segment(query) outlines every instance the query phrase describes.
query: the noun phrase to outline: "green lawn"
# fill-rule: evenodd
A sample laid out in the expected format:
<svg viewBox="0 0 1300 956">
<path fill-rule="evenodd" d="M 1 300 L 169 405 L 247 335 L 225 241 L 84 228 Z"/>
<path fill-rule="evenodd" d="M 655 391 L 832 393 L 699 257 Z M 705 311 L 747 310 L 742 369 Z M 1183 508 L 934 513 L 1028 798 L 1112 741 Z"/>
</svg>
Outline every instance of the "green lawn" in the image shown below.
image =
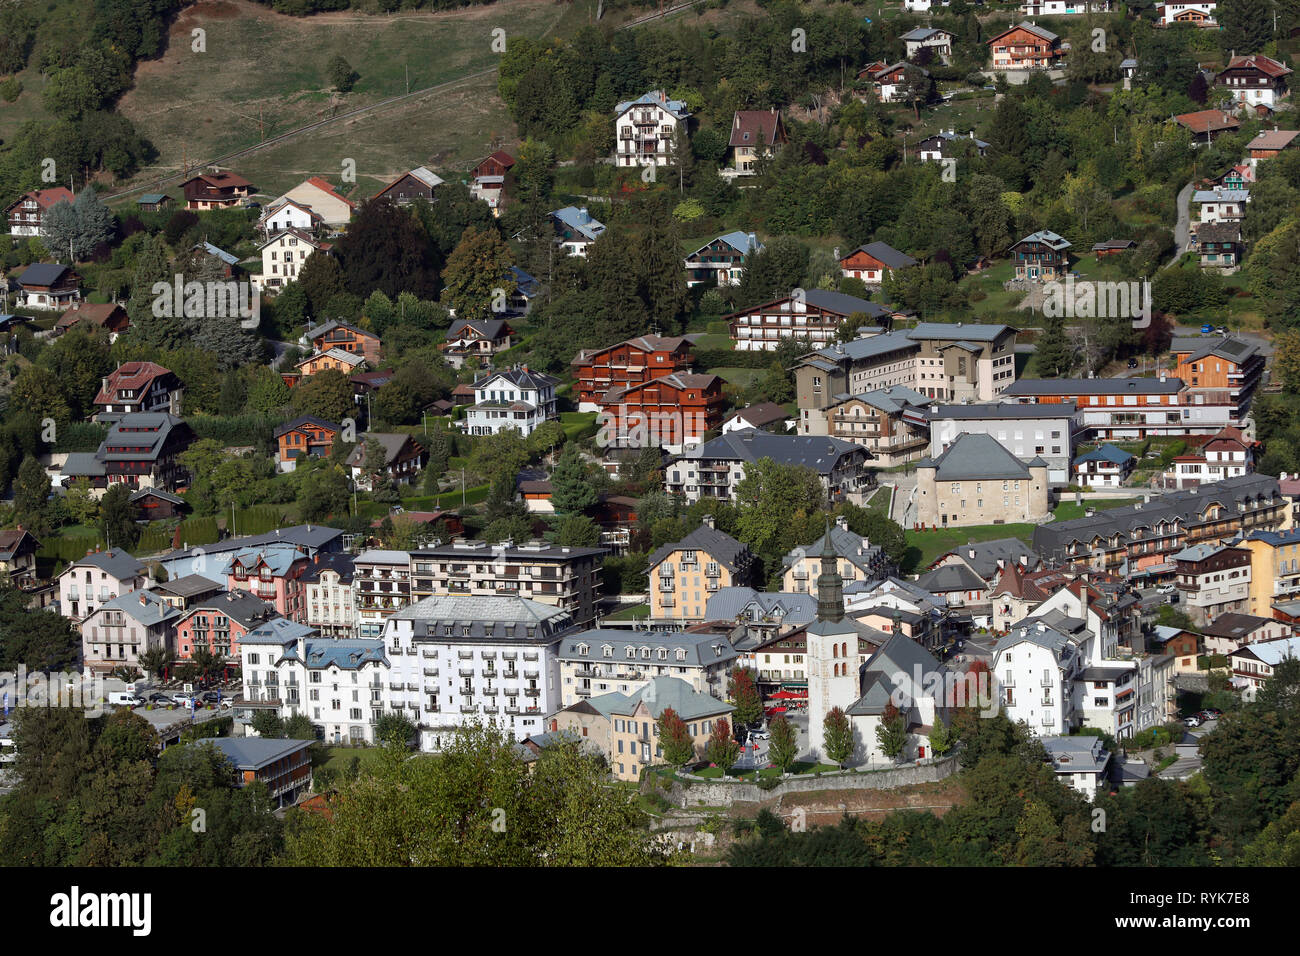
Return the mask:
<svg viewBox="0 0 1300 956">
<path fill-rule="evenodd" d="M 772 767 L 762 769 L 756 773 L 752 770 L 743 772 L 733 771 L 725 773 L 722 768 L 714 766 L 691 772 L 695 776 L 702 777 L 708 779 L 719 779 L 725 777 L 732 779 L 739 779 L 770 778 L 779 777 L 780 773 L 776 768 Z M 831 772 L 836 772 L 840 770 L 839 766 L 820 763 L 816 764 L 805 762 L 797 762 L 790 767 L 789 772 L 792 776 Z"/>
<path fill-rule="evenodd" d="M 363 772 L 376 766 L 382 755 L 381 748 L 371 747 L 317 746 L 311 749 L 313 770 L 328 769 L 341 776 L 347 772 L 354 757 L 358 758 Z"/>
<path fill-rule="evenodd" d="M 615 620 L 619 621 L 634 620 L 639 620 L 648 618 L 650 611 L 649 606 L 643 604 L 624 608 L 613 614 L 606 616 L 605 620 Z"/>
<path fill-rule="evenodd" d="M 710 369 L 710 373 L 718 375 L 724 379 L 727 383 L 735 385 L 743 389 L 750 386 L 766 372 L 762 369 L 730 367 L 723 366 Z"/>
<path fill-rule="evenodd" d="M 1013 537 L 1030 544 L 1035 524 L 1025 523 L 1011 523 L 1009 524 L 948 528 L 920 531 L 906 530 L 905 535 L 908 547 L 900 572 L 905 574 L 920 573 L 932 562 L 944 554 L 969 542 L 978 542 Z"/>
<path fill-rule="evenodd" d="M 1083 505 L 1079 505 L 1071 501 L 1063 502 L 1052 512 L 1058 521 L 1070 520 L 1085 516 L 1085 509 L 1089 507 L 1099 511 L 1128 506 L 1142 500 L 1137 498 L 1129 499 L 1090 499 L 1085 495 Z"/>
<path fill-rule="evenodd" d="M 885 486 L 877 489 L 867 501 L 865 505 L 867 510 L 876 512 L 886 517 L 890 515 L 890 508 L 892 501 L 893 487 Z"/>
</svg>

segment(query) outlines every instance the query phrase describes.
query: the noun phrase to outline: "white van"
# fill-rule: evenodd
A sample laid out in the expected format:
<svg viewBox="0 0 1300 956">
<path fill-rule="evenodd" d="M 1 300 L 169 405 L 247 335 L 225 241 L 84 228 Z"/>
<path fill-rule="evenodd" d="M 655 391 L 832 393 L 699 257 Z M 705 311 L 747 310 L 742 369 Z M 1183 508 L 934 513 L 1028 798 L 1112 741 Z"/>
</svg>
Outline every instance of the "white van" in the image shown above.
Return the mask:
<svg viewBox="0 0 1300 956">
<path fill-rule="evenodd" d="M 144 700 L 135 693 L 131 692 L 111 692 L 108 696 L 108 703 L 113 706 L 119 706 L 134 707 L 143 705 Z"/>
</svg>

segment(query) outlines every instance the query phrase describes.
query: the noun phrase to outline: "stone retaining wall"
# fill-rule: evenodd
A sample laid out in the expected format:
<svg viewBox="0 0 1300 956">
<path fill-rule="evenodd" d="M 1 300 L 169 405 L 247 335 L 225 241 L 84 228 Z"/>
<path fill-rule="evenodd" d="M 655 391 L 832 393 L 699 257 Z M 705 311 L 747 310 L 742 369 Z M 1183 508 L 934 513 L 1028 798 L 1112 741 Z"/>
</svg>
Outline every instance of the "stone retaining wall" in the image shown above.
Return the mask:
<svg viewBox="0 0 1300 956">
<path fill-rule="evenodd" d="M 866 789 L 890 789 L 917 784 L 935 782 L 945 779 L 957 771 L 957 757 L 953 755 L 944 758 L 865 772 L 829 772 L 819 775 L 802 775 L 786 778 L 771 789 L 765 789 L 752 782 L 730 782 L 681 774 L 679 780 L 674 780 L 671 791 L 664 794 L 669 801 L 683 808 L 697 806 L 729 807 L 736 802 L 760 802 L 796 793 L 831 790 Z M 649 776 L 646 781 L 652 784 L 656 777 Z M 691 784 L 685 787 L 683 780 Z"/>
</svg>

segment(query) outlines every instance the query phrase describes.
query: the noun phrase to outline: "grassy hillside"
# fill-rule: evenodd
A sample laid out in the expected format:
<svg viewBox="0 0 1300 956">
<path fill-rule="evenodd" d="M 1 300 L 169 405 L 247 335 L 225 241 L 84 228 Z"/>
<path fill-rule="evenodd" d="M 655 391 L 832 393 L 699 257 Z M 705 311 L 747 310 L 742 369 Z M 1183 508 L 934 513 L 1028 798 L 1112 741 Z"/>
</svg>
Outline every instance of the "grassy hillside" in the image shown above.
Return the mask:
<svg viewBox="0 0 1300 956">
<path fill-rule="evenodd" d="M 159 149 L 157 165 L 139 173 L 140 183 L 178 169 L 183 157 L 191 164 L 260 142 L 260 126 L 268 137 L 407 92 L 419 90 L 493 68 L 499 55 L 492 50 L 493 29 L 539 37 L 571 32 L 585 22 L 594 3 L 553 4 L 528 0 L 503 0 L 490 6 L 439 13 L 410 11 L 388 16 L 369 16 L 348 12 L 293 19 L 241 0 L 206 0 L 186 9 L 172 26 L 167 51 L 160 59 L 140 64 L 134 86 L 118 106 Z M 275 146 L 232 164 L 272 196 L 313 173 L 338 180 L 343 158 L 355 159 L 359 194 L 367 195 L 397 172 L 421 164 L 445 167 L 465 166 L 485 154 L 494 133 L 510 144 L 514 126 L 495 94 L 495 75 L 487 75 Z M 330 92 L 325 66 L 341 53 L 360 77 L 353 92 L 343 97 Z M 192 52 L 192 30 L 205 30 L 206 52 Z"/>
</svg>

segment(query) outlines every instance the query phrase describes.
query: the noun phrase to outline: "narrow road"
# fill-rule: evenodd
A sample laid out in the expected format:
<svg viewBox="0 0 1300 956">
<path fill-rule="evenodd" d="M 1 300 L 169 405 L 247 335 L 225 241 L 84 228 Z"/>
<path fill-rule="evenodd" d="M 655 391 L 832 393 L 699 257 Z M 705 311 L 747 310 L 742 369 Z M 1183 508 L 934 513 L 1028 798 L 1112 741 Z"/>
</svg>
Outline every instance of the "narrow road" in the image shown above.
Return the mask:
<svg viewBox="0 0 1300 956">
<path fill-rule="evenodd" d="M 1174 235 L 1177 248 L 1176 254 L 1170 262 L 1166 264 L 1165 269 L 1174 266 L 1190 247 L 1190 202 L 1194 189 L 1194 183 L 1189 182 L 1180 191 L 1177 198 L 1178 214 Z"/>
</svg>

